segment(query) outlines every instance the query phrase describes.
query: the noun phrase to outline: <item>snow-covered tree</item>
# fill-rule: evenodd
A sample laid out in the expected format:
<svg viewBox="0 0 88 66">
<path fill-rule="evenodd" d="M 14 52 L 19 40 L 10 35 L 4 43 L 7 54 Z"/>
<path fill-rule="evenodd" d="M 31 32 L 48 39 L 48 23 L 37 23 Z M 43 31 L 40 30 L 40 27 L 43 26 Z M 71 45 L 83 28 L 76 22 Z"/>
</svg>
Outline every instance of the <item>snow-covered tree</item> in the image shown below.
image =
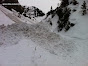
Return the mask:
<svg viewBox="0 0 88 66">
<path fill-rule="evenodd" d="M 31 18 L 29 19 L 40 16 L 44 16 L 45 15 L 42 10 L 41 10 L 34 6 L 30 6 L 32 7 L 24 7 L 24 10 L 23 15 L 26 17 Z"/>
<path fill-rule="evenodd" d="M 73 0 L 69 3 L 75 5 L 80 4 L 76 1 L 78 0 Z"/>
<path fill-rule="evenodd" d="M 55 12 L 54 11 L 52 7 L 51 5 L 50 11 L 47 13 L 46 18 L 50 15 L 51 15 Z"/>
<path fill-rule="evenodd" d="M 58 8 L 57 13 L 57 14 L 59 17 L 59 21 L 57 22 L 58 24 L 58 31 L 60 31 L 67 26 L 67 28 L 70 24 L 69 19 L 69 17 L 71 13 L 69 12 L 71 12 L 70 8 L 65 7 L 64 9 L 62 8 Z M 67 29 L 66 28 L 66 30 L 67 30 Z"/>
<path fill-rule="evenodd" d="M 87 12 L 87 5 L 85 1 L 84 0 L 82 7 L 81 6 L 82 11 L 82 15 L 85 15 Z"/>
<path fill-rule="evenodd" d="M 54 10 L 53 11 L 51 7 L 51 9 L 47 14 L 45 19 L 50 15 L 51 16 L 50 19 L 51 18 L 49 22 L 51 23 L 49 24 L 53 26 L 54 23 L 53 22 L 51 19 L 55 19 L 53 18 L 57 16 L 58 17 L 57 26 L 56 27 L 58 32 L 63 30 L 63 28 L 66 32 L 67 31 L 76 24 L 72 23 L 71 23 L 69 19 L 71 14 L 71 8 L 67 6 L 71 4 L 68 4 L 71 2 L 68 0 L 62 0 L 61 5 L 60 6 L 56 6 L 58 7 Z M 75 0 L 73 1 L 77 2 Z M 52 12 L 51 13 L 51 11 L 52 11 Z M 48 18 L 48 19 L 49 19 L 50 18 Z"/>
<path fill-rule="evenodd" d="M 52 12 L 53 8 L 51 5 L 51 10 Z"/>
<path fill-rule="evenodd" d="M 65 7 L 69 5 L 69 0 L 62 0 L 60 8 L 61 7 Z"/>
</svg>

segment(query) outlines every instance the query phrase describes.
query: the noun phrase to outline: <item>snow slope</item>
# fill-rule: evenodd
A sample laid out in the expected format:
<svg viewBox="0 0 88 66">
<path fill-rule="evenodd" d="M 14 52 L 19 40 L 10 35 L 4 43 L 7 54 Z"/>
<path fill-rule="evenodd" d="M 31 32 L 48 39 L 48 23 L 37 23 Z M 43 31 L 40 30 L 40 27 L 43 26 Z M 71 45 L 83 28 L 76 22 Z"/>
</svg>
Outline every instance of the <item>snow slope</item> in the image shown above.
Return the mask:
<svg viewBox="0 0 88 66">
<path fill-rule="evenodd" d="M 70 18 L 70 22 L 75 23 L 75 26 L 70 29 L 67 33 L 64 33 L 64 35 L 67 35 L 71 37 L 83 39 L 88 39 L 88 28 L 87 30 L 88 26 L 87 27 L 88 23 L 88 18 L 87 20 L 88 15 L 88 14 L 87 14 L 83 16 L 81 13 L 82 13 L 81 6 L 83 4 L 83 0 L 77 0 L 79 3 L 80 4 L 75 6 L 71 5 L 67 6 L 69 7 L 73 10 L 74 9 L 78 10 L 77 11 L 71 14 Z M 84 1 L 88 2 L 87 0 Z M 88 8 L 88 7 L 87 6 L 87 8 Z M 62 32 L 61 31 L 61 33 L 62 33 Z"/>
<path fill-rule="evenodd" d="M 10 25 L 14 23 L 14 20 L 13 22 L 10 18 L 9 20 L 9 16 L 8 18 L 5 14 L 4 15 L 0 9 L 0 25 L 4 24 L 4 25 L 8 26 L 6 25 Z M 4 19 L 3 20 L 3 18 L 4 18 Z"/>
<path fill-rule="evenodd" d="M 0 10 L 8 17 L 13 21 L 17 23 L 23 22 L 24 23 L 32 24 L 37 23 L 37 20 L 32 20 L 27 17 L 22 16 L 24 15 L 20 15 L 21 17 L 20 19 L 18 16 L 18 12 L 14 11 L 16 12 L 12 11 L 10 11 L 2 6 L 0 6 Z"/>
<path fill-rule="evenodd" d="M 29 25 L 24 23 L 20 23 L 18 24 L 14 24 L 10 26 L 5 27 L 2 31 L 2 29 L 0 29 L 0 36 L 1 34 L 0 41 L 1 45 L 0 45 L 1 47 L 0 54 L 1 52 L 0 57 L 1 65 L 4 66 L 10 66 L 11 64 L 15 66 L 23 65 L 23 66 L 27 65 L 26 66 L 30 65 L 37 66 L 35 65 L 42 66 L 40 65 L 45 66 L 46 64 L 46 66 L 50 65 L 48 66 L 53 65 L 51 66 L 55 65 L 57 66 L 59 64 L 63 65 L 63 61 L 65 60 L 66 63 L 68 63 L 67 66 L 70 62 L 71 61 L 67 62 L 66 61 L 66 60 L 70 58 L 71 56 L 72 58 L 77 50 L 77 48 L 75 44 L 71 39 L 67 39 L 60 36 L 54 33 L 52 33 L 47 30 L 43 27 L 42 26 L 41 24 Z M 58 61 L 55 61 L 56 60 Z M 51 63 L 52 62 L 54 63 Z"/>
<path fill-rule="evenodd" d="M 25 23 L 21 23 L 17 24 L 14 24 L 6 27 L 2 29 L 0 29 L 0 37 L 1 35 L 0 40 L 0 62 L 1 66 L 13 66 L 11 65 L 16 66 L 42 66 L 40 65 L 45 66 L 54 66 L 52 65 L 59 66 L 57 65 L 64 66 L 85 66 L 83 65 L 88 66 L 84 64 L 87 64 L 88 55 L 87 48 L 88 50 L 87 46 L 88 48 L 87 42 L 85 42 L 85 45 L 81 44 L 84 42 L 79 40 L 79 43 L 77 39 L 77 42 L 73 39 L 67 37 L 63 37 L 54 33 L 50 32 L 45 28 L 45 26 L 44 28 L 42 23 L 34 24 L 36 25 L 31 25 Z M 88 40 L 84 40 L 86 41 Z"/>
<path fill-rule="evenodd" d="M 62 34 L 57 34 L 53 32 L 52 32 L 47 28 L 49 28 L 48 24 L 47 24 L 43 22 L 42 22 L 35 24 L 36 23 L 32 24 L 31 24 L 29 20 L 29 23 L 25 23 L 21 22 L 21 18 L 17 19 L 18 17 L 17 18 L 16 16 L 12 18 L 15 19 L 19 21 L 20 19 L 20 22 L 19 23 L 15 23 L 4 27 L 0 26 L 0 66 L 88 66 L 88 39 L 78 39 L 81 37 L 73 38 L 75 37 L 74 33 L 72 37 L 66 36 L 67 35 L 71 35 L 71 31 L 69 32 L 65 35 L 65 34 L 63 31 Z M 1 14 L 5 15 L 5 14 L 1 12 Z M 6 17 L 9 21 L 10 19 Z M 84 36 L 82 37 L 87 38 L 87 37 Z M 2 19 L 4 18 L 2 17 L 1 17 Z M 77 32 L 76 28 L 75 30 Z M 3 19 L 2 21 L 4 21 Z M 79 25 L 78 27 L 80 27 Z M 77 27 L 73 27 L 75 28 Z M 81 29 L 80 30 L 81 32 Z"/>
<path fill-rule="evenodd" d="M 51 16 L 51 15 L 46 19 L 42 21 L 46 23 L 44 24 L 47 24 L 49 30 L 58 34 L 60 34 L 70 37 L 82 39 L 88 39 L 88 25 L 87 27 L 88 23 L 88 18 L 87 20 L 88 14 L 84 15 L 83 17 L 82 12 L 81 5 L 83 4 L 83 0 L 78 0 L 76 1 L 80 4 L 74 5 L 71 4 L 67 6 L 71 9 L 71 14 L 71 15 L 69 19 L 70 22 L 75 24 L 75 26 L 70 28 L 66 33 L 64 30 L 64 29 L 60 32 L 56 31 L 58 30 L 58 26 L 57 28 L 58 24 L 57 25 L 58 20 L 59 20 L 57 15 L 56 14 L 53 19 Z M 52 23 L 52 27 L 50 24 L 48 21 L 51 21 Z M 74 10 L 74 9 L 78 10 L 74 12 L 72 10 Z M 87 0 L 85 0 L 86 2 L 87 4 L 88 2 Z M 69 0 L 71 1 L 73 0 Z M 88 4 L 86 5 L 88 6 Z M 88 9 L 88 7 L 86 8 Z M 88 13 L 88 11 L 86 12 Z"/>
</svg>

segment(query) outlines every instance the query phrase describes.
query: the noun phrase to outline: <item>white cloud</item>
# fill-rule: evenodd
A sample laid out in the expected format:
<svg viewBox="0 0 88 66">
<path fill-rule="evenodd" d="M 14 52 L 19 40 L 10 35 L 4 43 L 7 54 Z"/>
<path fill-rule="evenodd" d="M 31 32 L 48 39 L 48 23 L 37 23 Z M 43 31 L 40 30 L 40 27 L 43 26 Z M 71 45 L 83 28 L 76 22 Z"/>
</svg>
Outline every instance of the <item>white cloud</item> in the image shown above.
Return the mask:
<svg viewBox="0 0 88 66">
<path fill-rule="evenodd" d="M 20 4 L 30 6 L 35 6 L 39 8 L 45 12 L 49 11 L 51 6 L 53 6 L 53 10 L 54 9 L 58 6 L 56 5 L 61 1 L 59 0 L 19 0 Z"/>
</svg>

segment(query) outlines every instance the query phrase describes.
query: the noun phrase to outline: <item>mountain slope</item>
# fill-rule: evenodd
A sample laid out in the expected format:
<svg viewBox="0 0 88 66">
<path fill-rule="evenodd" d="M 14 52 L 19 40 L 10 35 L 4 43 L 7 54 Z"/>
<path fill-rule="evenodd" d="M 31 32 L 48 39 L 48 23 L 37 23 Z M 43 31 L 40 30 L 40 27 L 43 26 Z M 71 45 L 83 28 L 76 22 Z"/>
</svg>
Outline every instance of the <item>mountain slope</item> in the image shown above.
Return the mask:
<svg viewBox="0 0 88 66">
<path fill-rule="evenodd" d="M 30 24 L 31 22 L 30 20 L 29 23 L 25 23 L 24 24 L 22 19 L 21 21 L 21 18 L 18 19 L 18 18 L 19 17 L 15 16 L 17 19 L 18 20 L 22 22 L 16 23 L 6 26 L 2 28 L 0 28 L 0 65 L 3 66 L 88 66 L 88 40 L 86 37 L 88 37 L 86 34 L 85 36 L 83 34 L 81 39 L 77 34 L 77 37 L 75 37 L 74 33 L 72 36 L 73 31 L 77 32 L 76 33 L 81 35 L 82 34 L 79 33 L 84 31 L 84 34 L 86 33 L 87 34 L 86 28 L 87 27 L 86 24 L 88 23 L 86 22 L 81 22 L 80 24 L 80 20 L 77 19 L 81 19 L 80 18 L 84 20 L 85 19 L 87 20 L 87 15 L 76 18 L 76 20 L 74 19 L 76 15 L 78 16 L 81 14 L 77 13 L 80 11 L 76 12 L 70 17 L 72 22 L 75 23 L 77 24 L 67 32 L 65 32 L 63 31 L 58 34 L 55 33 L 50 31 L 51 24 L 50 26 L 49 23 L 50 22 L 39 22 Z M 58 21 L 58 17 L 56 14 L 55 17 L 51 20 L 54 21 Z M 6 17 L 4 13 L 1 12 L 2 16 L 3 14 L 6 20 L 11 20 L 12 23 L 12 20 Z M 82 24 L 86 26 L 82 28 L 78 30 L 79 26 L 80 28 Z M 53 30 L 54 28 L 54 26 L 58 25 L 54 23 Z M 81 31 L 81 29 L 86 29 L 86 30 L 83 30 Z M 48 19 L 50 17 L 49 15 Z M 3 19 L 3 17 L 0 18 Z M 77 23 L 75 22 L 78 21 L 78 22 Z M 72 30 L 73 28 L 75 30 Z M 68 36 L 68 37 L 66 36 L 67 34 Z M 14 18 L 13 15 L 12 17 Z M 6 8 L 5 10 L 7 10 Z M 84 16 L 85 18 L 83 18 Z M 85 38 L 87 39 L 83 39 Z M 71 32 L 72 31 L 72 34 Z"/>
<path fill-rule="evenodd" d="M 17 24 L 15 23 L 11 25 L 6 26 L 2 28 L 0 28 L 0 47 L 1 45 L 0 50 L 0 65 L 4 66 L 8 66 L 12 65 L 17 66 L 21 65 L 25 66 L 23 65 L 29 66 L 27 65 L 36 66 L 36 65 L 41 66 L 42 64 L 47 65 L 51 65 L 51 61 L 52 63 L 53 61 L 52 66 L 55 65 L 53 64 L 58 65 L 57 62 L 52 60 L 53 59 L 55 59 L 59 57 L 59 56 L 63 58 L 66 57 L 69 57 L 74 54 L 72 52 L 76 51 L 75 43 L 70 39 L 64 40 L 66 39 L 54 33 L 50 32 L 44 27 L 43 28 L 43 24 L 41 23 L 36 24 L 32 25 L 24 23 L 21 23 L 21 22 Z M 64 50 L 62 49 L 65 48 Z M 57 60 L 59 61 L 58 58 Z M 1 14 L 3 14 L 2 12 Z M 3 18 L 2 16 L 1 18 Z M 65 59 L 61 59 L 63 60 Z M 50 57 L 47 57 L 48 56 Z"/>
<path fill-rule="evenodd" d="M 49 28 L 50 30 L 55 32 L 56 33 L 60 33 L 67 36 L 67 35 L 73 37 L 86 38 L 84 39 L 88 38 L 88 36 L 87 38 L 88 34 L 86 33 L 88 33 L 88 29 L 87 28 L 88 23 L 87 20 L 88 22 L 87 16 L 88 18 L 88 14 L 84 15 L 82 15 L 82 9 L 81 9 L 83 2 L 83 0 L 77 0 L 78 4 L 75 5 L 71 4 L 67 5 L 69 6 L 65 6 L 71 9 L 71 14 L 69 18 L 69 22 L 75 24 L 74 26 L 70 28 L 67 32 L 63 31 L 65 30 L 65 27 L 62 31 L 58 32 L 58 29 L 61 29 L 59 28 L 58 27 L 58 23 L 57 23 L 59 19 L 58 15 L 56 13 L 55 15 L 52 19 L 52 14 L 47 17 L 47 19 L 43 20 L 47 23 L 46 24 L 50 25 L 50 21 L 52 24 Z M 69 0 L 70 3 L 72 0 Z M 88 1 L 86 0 L 86 4 Z M 64 6 L 63 9 L 65 9 Z M 55 9 L 54 13 L 56 11 Z M 75 10 L 77 11 L 72 11 Z M 88 8 L 88 7 L 87 6 L 87 8 Z M 58 11 L 58 13 L 59 13 L 59 12 Z"/>
<path fill-rule="evenodd" d="M 31 7 L 24 7 L 24 10 L 23 14 L 25 17 L 29 17 L 30 19 L 33 18 L 37 17 L 41 17 L 45 15 L 42 11 L 43 10 L 41 10 L 38 8 L 34 6 L 29 6 Z"/>
</svg>

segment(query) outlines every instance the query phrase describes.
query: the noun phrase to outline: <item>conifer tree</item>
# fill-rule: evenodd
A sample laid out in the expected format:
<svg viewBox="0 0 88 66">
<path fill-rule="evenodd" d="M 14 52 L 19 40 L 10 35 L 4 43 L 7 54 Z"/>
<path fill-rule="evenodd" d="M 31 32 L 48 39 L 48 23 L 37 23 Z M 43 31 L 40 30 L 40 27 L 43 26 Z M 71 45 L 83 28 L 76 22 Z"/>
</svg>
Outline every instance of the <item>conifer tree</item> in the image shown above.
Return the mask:
<svg viewBox="0 0 88 66">
<path fill-rule="evenodd" d="M 87 6 L 85 1 L 84 0 L 82 7 L 81 6 L 82 10 L 82 15 L 85 15 L 87 12 L 87 7 L 86 9 Z"/>
<path fill-rule="evenodd" d="M 59 7 L 65 7 L 69 5 L 69 0 L 62 0 L 61 6 Z"/>
<path fill-rule="evenodd" d="M 51 7 L 51 12 L 53 9 L 51 5 Z"/>
<path fill-rule="evenodd" d="M 70 3 L 70 4 L 77 5 L 79 3 L 75 0 L 72 0 Z"/>
<path fill-rule="evenodd" d="M 69 0 L 62 0 L 62 2 L 60 6 L 59 6 L 54 10 L 52 10 L 52 6 L 51 5 L 51 9 L 47 14 L 47 15 L 45 19 L 50 15 L 52 16 L 52 19 L 56 14 L 58 17 L 58 22 L 57 20 L 58 27 L 57 25 L 58 32 L 62 31 L 64 29 L 66 31 L 67 31 L 76 24 L 70 22 L 69 19 L 69 18 L 71 14 L 71 10 L 68 6 L 69 4 Z M 52 24 L 53 26 L 53 23 L 49 21 L 51 26 Z M 77 3 L 77 1 L 75 0 L 74 1 Z M 53 11 L 52 13 L 50 12 Z"/>
<path fill-rule="evenodd" d="M 52 7 L 52 5 L 50 9 L 50 10 L 47 14 L 45 19 L 50 15 L 52 14 L 52 16 L 54 11 Z"/>
</svg>

